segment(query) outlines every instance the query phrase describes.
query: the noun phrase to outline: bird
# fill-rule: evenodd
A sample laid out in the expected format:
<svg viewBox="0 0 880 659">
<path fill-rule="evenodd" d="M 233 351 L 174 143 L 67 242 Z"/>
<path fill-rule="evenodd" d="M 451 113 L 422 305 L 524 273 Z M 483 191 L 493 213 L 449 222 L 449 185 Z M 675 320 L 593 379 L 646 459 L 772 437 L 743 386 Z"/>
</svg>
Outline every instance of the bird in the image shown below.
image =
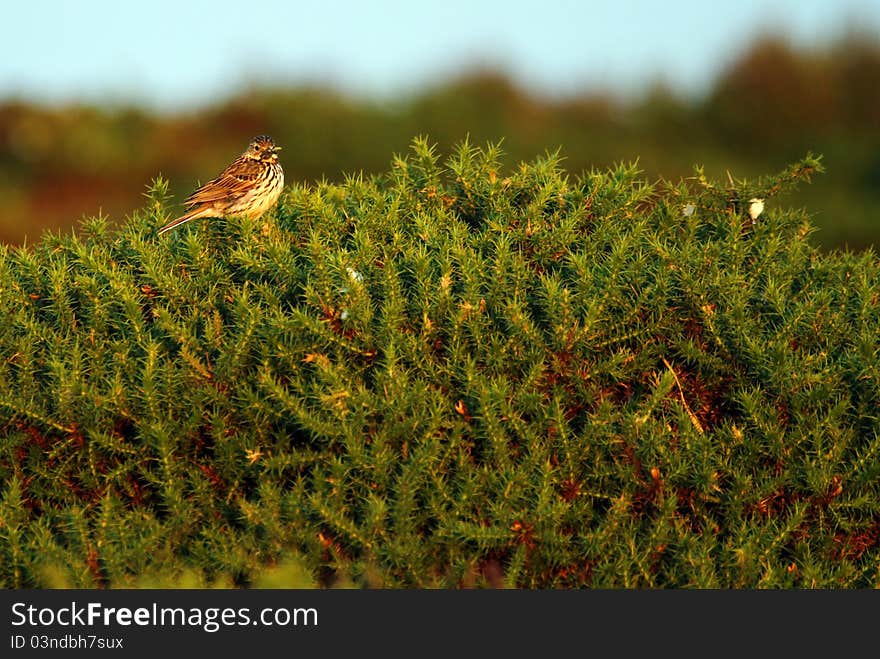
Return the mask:
<svg viewBox="0 0 880 659">
<path fill-rule="evenodd" d="M 764 209 L 764 198 L 752 197 L 749 201 L 748 213 L 750 217 L 753 224 L 755 223 L 759 215 L 760 216 Z"/>
<path fill-rule="evenodd" d="M 283 171 L 277 155 L 281 149 L 269 135 L 259 135 L 252 140 L 246 150 L 216 177 L 196 190 L 184 201 L 185 213 L 161 227 L 158 232 L 159 236 L 191 220 L 208 217 L 221 218 L 238 215 L 253 218 L 258 217 L 275 205 L 282 191 L 284 182 Z"/>
</svg>

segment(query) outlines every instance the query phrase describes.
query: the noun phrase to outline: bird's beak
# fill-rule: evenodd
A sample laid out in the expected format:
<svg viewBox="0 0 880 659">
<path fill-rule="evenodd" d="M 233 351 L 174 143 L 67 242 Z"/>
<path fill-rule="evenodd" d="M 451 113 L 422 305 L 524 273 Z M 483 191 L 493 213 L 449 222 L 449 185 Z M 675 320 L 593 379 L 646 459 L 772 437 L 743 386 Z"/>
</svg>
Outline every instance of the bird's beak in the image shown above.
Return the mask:
<svg viewBox="0 0 880 659">
<path fill-rule="evenodd" d="M 274 146 L 273 149 L 273 153 L 276 153 L 282 150 L 282 147 L 280 146 Z"/>
</svg>

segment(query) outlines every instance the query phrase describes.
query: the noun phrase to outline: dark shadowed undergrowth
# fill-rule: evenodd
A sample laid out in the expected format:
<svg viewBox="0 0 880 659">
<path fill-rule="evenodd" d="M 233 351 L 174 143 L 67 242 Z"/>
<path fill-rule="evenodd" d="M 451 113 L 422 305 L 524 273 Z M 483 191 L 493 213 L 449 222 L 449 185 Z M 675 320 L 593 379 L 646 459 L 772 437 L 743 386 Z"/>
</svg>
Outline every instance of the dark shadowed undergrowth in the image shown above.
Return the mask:
<svg viewBox="0 0 880 659">
<path fill-rule="evenodd" d="M 159 239 L 155 230 L 174 213 L 161 180 L 152 187 L 148 204 L 116 231 L 102 218 L 87 220 L 75 234 L 47 235 L 31 249 L 0 248 L 0 585 L 7 588 L 205 585 L 427 587 L 870 587 L 880 585 L 880 358 L 878 352 L 880 277 L 875 253 L 820 253 L 811 243 L 808 213 L 785 207 L 784 192 L 821 168 L 811 155 L 776 176 L 750 181 L 709 182 L 700 173 L 680 183 L 647 182 L 633 165 L 569 176 L 553 154 L 519 166 L 504 165 L 498 148 L 462 145 L 442 164 L 424 140 L 382 176 L 287 188 L 277 213 L 258 220 L 203 220 Z M 751 197 L 765 197 L 767 210 L 752 223 L 746 208 Z"/>
</svg>

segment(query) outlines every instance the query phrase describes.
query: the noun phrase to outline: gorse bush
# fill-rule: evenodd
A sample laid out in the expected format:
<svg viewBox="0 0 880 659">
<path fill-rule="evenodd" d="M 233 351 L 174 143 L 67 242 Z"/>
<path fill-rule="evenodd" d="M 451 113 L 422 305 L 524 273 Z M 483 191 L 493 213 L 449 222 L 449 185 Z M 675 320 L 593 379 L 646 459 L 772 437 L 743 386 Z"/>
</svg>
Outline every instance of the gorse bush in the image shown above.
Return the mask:
<svg viewBox="0 0 880 659">
<path fill-rule="evenodd" d="M 873 252 L 820 254 L 810 243 L 807 213 L 782 207 L 779 195 L 822 168 L 811 155 L 773 178 L 713 183 L 700 174 L 676 184 L 641 181 L 634 165 L 569 177 L 554 154 L 507 170 L 495 145 L 480 149 L 464 143 L 443 163 L 423 139 L 381 176 L 287 188 L 276 216 L 200 221 L 159 239 L 155 231 L 172 213 L 162 180 L 151 188 L 148 205 L 116 231 L 102 218 L 90 219 L 76 235 L 48 235 L 32 249 L 2 248 L 0 259 L 0 586 L 16 588 L 63 584 L 90 587 L 186 583 L 229 585 L 345 585 L 399 587 L 863 587 L 880 585 L 880 337 L 880 268 Z M 751 197 L 767 198 L 767 210 L 753 222 L 746 210 Z"/>
</svg>

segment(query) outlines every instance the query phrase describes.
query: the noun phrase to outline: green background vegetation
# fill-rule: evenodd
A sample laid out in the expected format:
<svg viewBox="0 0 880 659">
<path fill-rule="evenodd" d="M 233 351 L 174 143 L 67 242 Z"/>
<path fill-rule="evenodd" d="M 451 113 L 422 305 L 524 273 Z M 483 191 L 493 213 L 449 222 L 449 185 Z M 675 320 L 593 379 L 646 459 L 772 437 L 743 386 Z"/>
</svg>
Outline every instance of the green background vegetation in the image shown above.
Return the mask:
<svg viewBox="0 0 880 659">
<path fill-rule="evenodd" d="M 824 253 L 812 244 L 810 215 L 787 204 L 787 194 L 822 168 L 810 155 L 776 175 L 752 180 L 695 177 L 675 183 L 651 182 L 629 164 L 570 176 L 553 154 L 520 165 L 493 146 L 460 145 L 443 158 L 419 140 L 383 174 L 288 188 L 277 212 L 259 220 L 200 221 L 161 239 L 155 229 L 171 216 L 165 180 L 155 183 L 146 206 L 113 231 L 105 218 L 90 218 L 78 232 L 48 235 L 31 249 L 0 248 L 0 430 L 0 586 L 15 588 L 64 584 L 88 587 L 170 584 L 428 587 L 875 587 L 880 585 L 880 421 L 880 265 L 873 251 Z M 768 209 L 753 224 L 741 200 L 765 196 Z"/>
<path fill-rule="evenodd" d="M 82 217 L 104 213 L 116 222 L 141 205 L 145 184 L 160 173 L 171 181 L 171 189 L 178 204 L 200 182 L 208 180 L 243 149 L 252 135 L 270 132 L 285 149 L 281 157 L 289 181 L 342 181 L 346 173 L 379 173 L 385 170 L 389 153 L 404 151 L 413 135 L 427 134 L 445 149 L 469 135 L 474 144 L 504 139 L 504 149 L 515 162 L 561 146 L 566 169 L 575 173 L 637 159 L 647 178 L 677 180 L 699 163 L 715 178 L 750 177 L 778 170 L 810 150 L 823 154 L 828 174 L 790 199 L 791 205 L 808 207 L 819 230 L 814 239 L 824 248 L 846 245 L 858 249 L 879 243 L 880 235 L 880 48 L 875 37 L 848 36 L 830 47 L 798 51 L 781 39 L 763 38 L 728 67 L 702 98 L 680 98 L 661 83 L 638 99 L 624 100 L 597 92 L 562 98 L 537 97 L 522 90 L 504 76 L 487 70 L 383 103 L 353 99 L 326 89 L 255 89 L 191 114 L 162 115 L 135 109 L 86 107 L 43 108 L 10 101 L 0 107 L 0 242 L 37 241 L 43 228 L 73 227 Z"/>
</svg>

